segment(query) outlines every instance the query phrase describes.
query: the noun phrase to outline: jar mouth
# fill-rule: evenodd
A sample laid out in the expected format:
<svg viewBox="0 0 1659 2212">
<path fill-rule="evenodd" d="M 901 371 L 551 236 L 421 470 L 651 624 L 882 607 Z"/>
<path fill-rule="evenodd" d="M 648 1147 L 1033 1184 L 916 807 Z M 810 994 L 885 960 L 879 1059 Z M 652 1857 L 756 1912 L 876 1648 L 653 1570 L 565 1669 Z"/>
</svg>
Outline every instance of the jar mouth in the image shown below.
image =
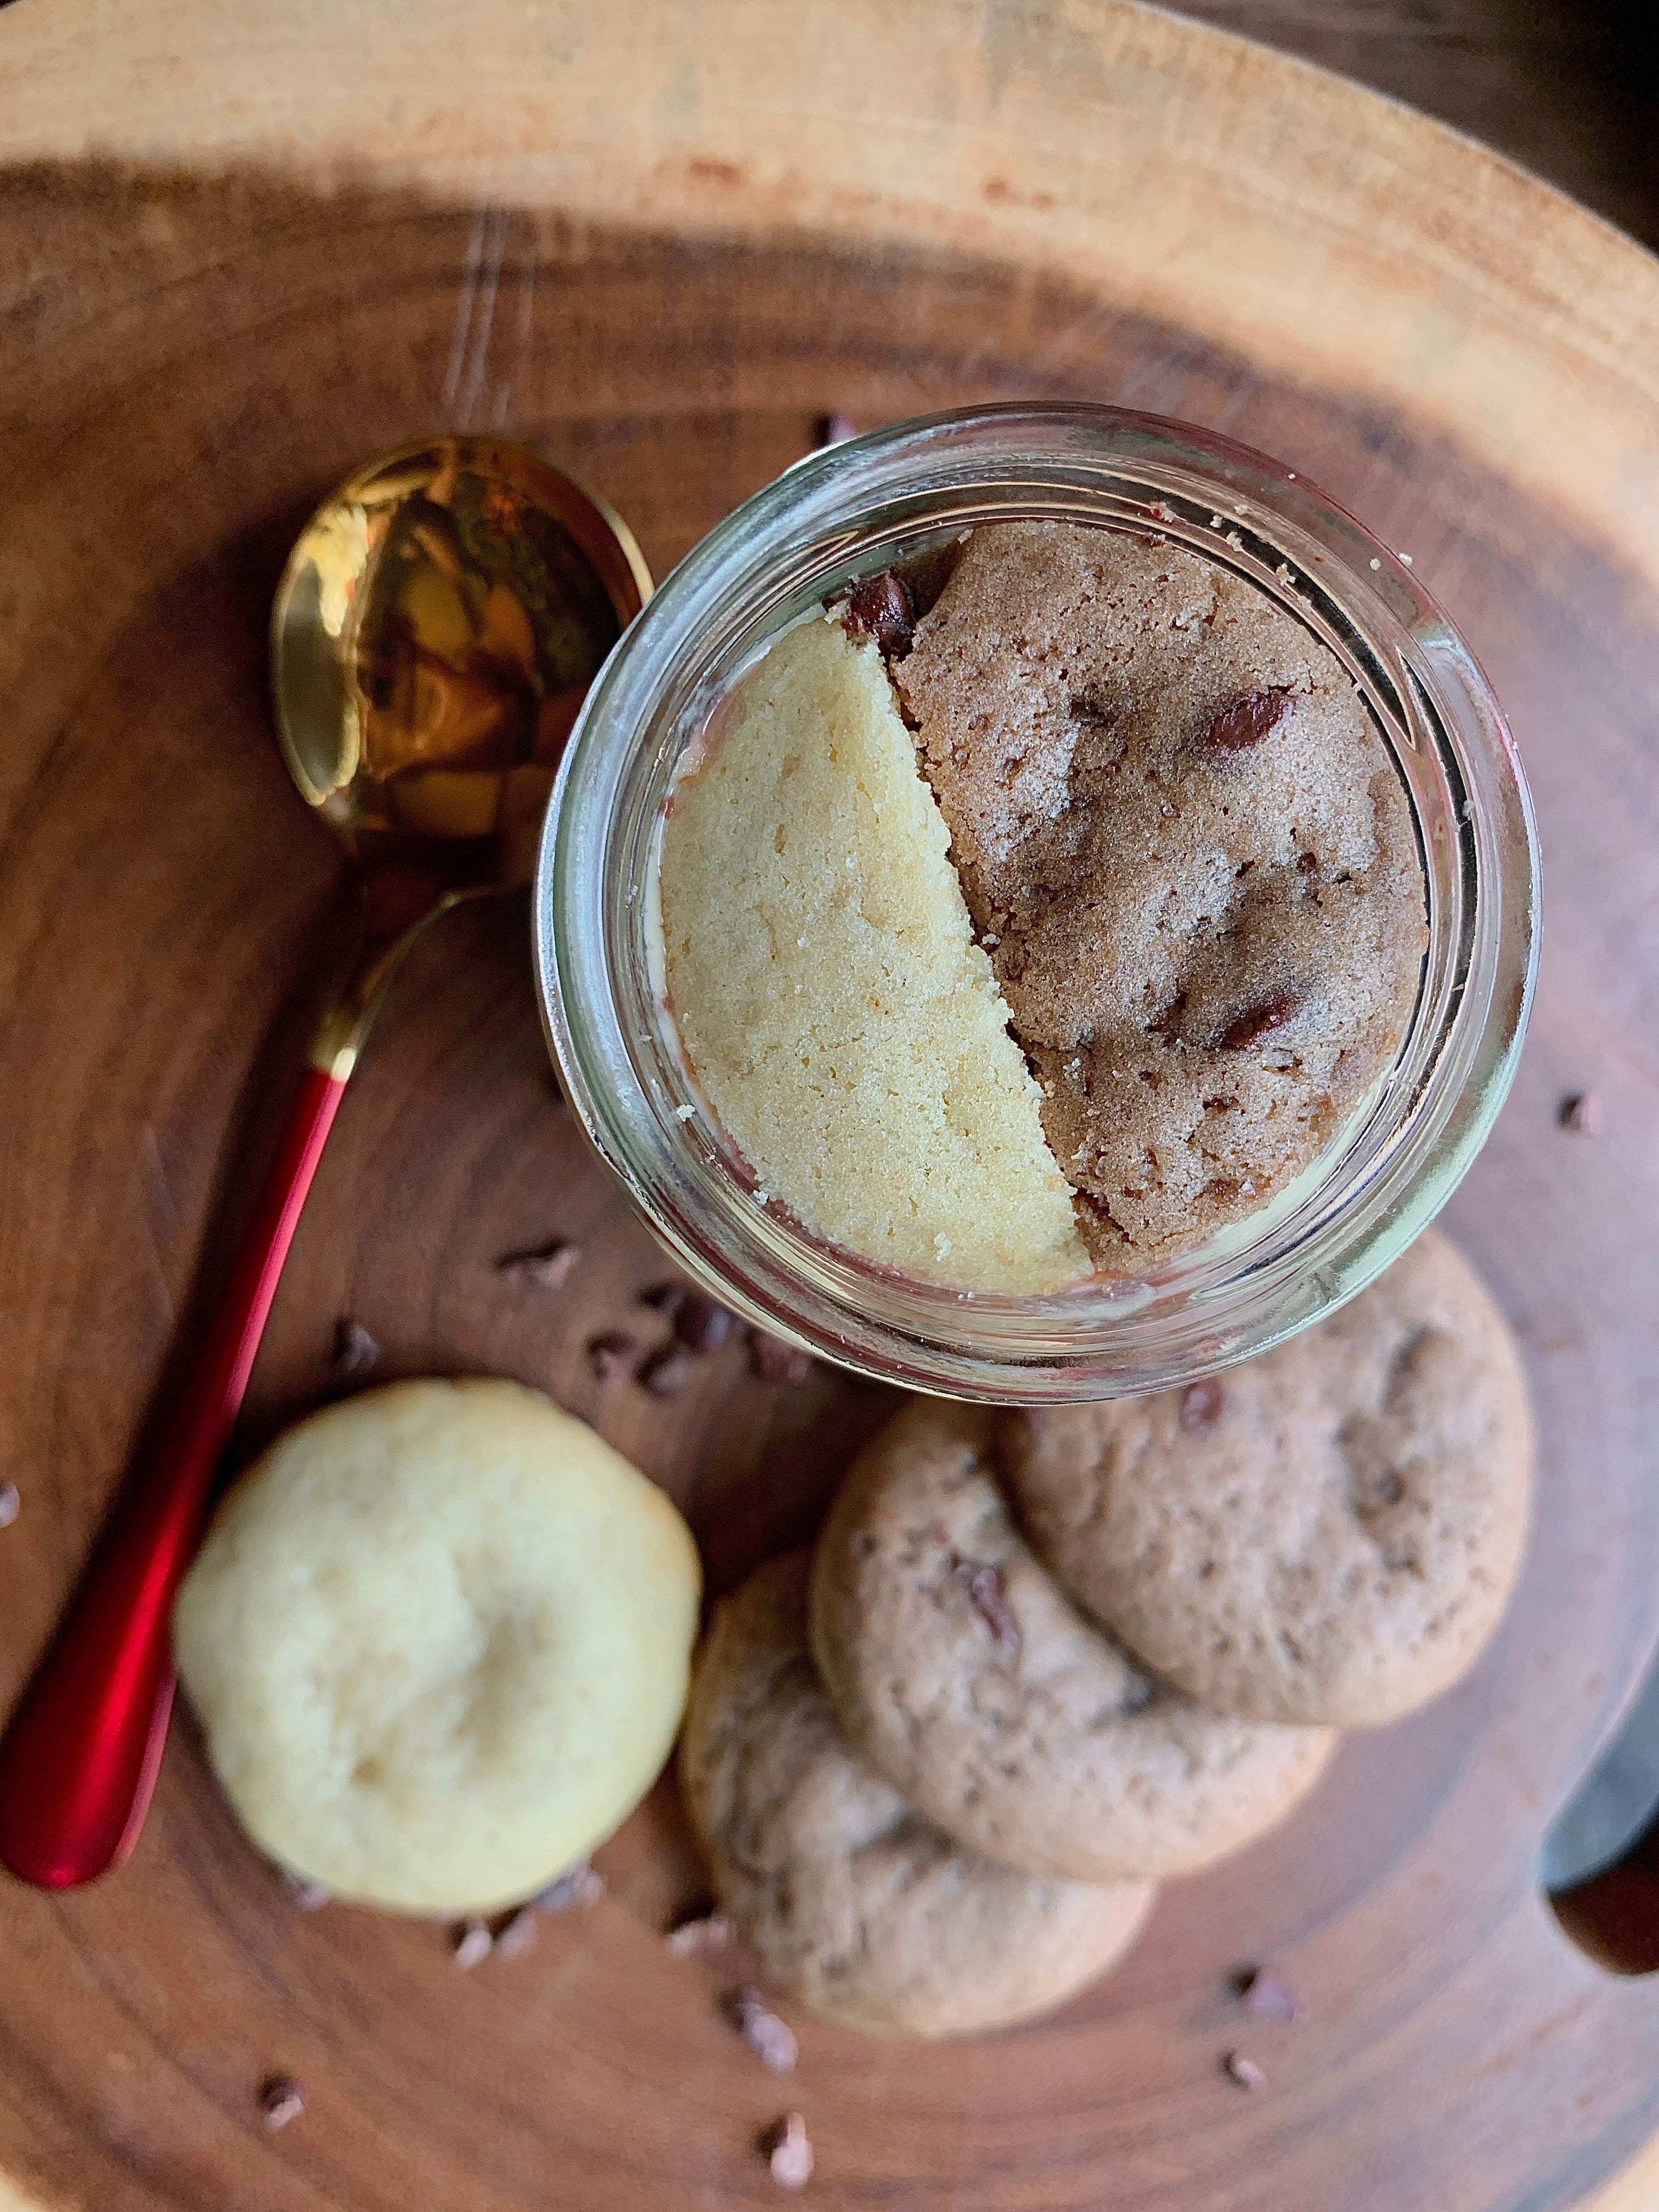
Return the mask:
<svg viewBox="0 0 1659 2212">
<path fill-rule="evenodd" d="M 965 410 L 909 422 L 806 457 L 720 523 L 670 575 L 597 678 L 565 753 L 544 830 L 533 900 L 534 947 L 544 1022 L 569 1099 L 591 1140 L 653 1227 L 703 1286 L 757 1324 L 871 1377 L 956 1396 L 1030 1405 L 1131 1395 L 1188 1381 L 1266 1349 L 1358 1291 L 1397 1255 L 1445 1201 L 1485 1139 L 1513 1076 L 1531 1000 L 1538 946 L 1538 851 L 1529 795 L 1501 712 L 1468 648 L 1405 565 L 1298 473 L 1193 427 L 1120 410 L 1072 405 Z M 660 823 L 674 769 L 742 666 L 835 583 L 973 526 L 1048 519 L 1158 534 L 1242 576 L 1310 629 L 1346 666 L 1400 775 L 1416 826 L 1430 933 L 1415 1009 L 1394 1063 L 1311 1167 L 1258 1213 L 1136 1279 L 1093 1278 L 1046 1297 L 959 1291 L 889 1273 L 819 1241 L 766 1203 L 692 1086 L 653 977 L 651 912 Z"/>
</svg>

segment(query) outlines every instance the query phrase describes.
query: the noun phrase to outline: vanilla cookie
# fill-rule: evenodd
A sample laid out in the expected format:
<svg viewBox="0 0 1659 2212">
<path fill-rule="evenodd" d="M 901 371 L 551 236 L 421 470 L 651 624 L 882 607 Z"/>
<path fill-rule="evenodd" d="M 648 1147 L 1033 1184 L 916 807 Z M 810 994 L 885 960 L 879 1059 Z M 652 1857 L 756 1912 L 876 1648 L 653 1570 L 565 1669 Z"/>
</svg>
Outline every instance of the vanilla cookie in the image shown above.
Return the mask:
<svg viewBox="0 0 1659 2212">
<path fill-rule="evenodd" d="M 228 1495 L 181 1590 L 174 1614 L 174 1644 L 183 1682 L 204 1725 L 210 1760 L 249 1835 L 283 1867 L 344 1897 L 406 1911 L 448 1915 L 489 1911 L 531 1895 L 611 1832 L 650 1786 L 669 1753 L 681 1717 L 700 1604 L 700 1564 L 690 1532 L 667 1498 L 588 1428 L 536 1393 L 505 1381 L 401 1381 L 322 1410 L 279 1437 Z"/>
</svg>

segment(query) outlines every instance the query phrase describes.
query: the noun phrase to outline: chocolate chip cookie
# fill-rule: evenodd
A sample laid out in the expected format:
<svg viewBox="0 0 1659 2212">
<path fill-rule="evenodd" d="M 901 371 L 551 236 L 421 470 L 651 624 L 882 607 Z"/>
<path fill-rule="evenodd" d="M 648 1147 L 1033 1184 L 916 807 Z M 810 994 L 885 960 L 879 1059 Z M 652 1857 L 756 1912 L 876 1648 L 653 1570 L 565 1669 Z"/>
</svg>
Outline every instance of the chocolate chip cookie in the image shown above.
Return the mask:
<svg viewBox="0 0 1659 2212">
<path fill-rule="evenodd" d="M 1146 1921 L 1156 1892 L 1145 1882 L 1103 1887 L 1028 1877 L 957 1844 L 922 1816 L 844 1741 L 807 1649 L 808 1553 L 799 1552 L 761 1568 L 718 1610 L 696 1673 L 680 1757 L 687 1807 L 707 1849 L 721 1903 L 774 1981 L 817 2011 L 858 2027 L 936 2037 L 994 2027 L 1051 2008 L 1094 1978 L 1126 1950 Z"/>
<path fill-rule="evenodd" d="M 1193 1248 L 1261 1206 L 1323 1151 L 1393 1060 L 1410 1021 L 1426 938 L 1424 886 L 1410 808 L 1394 762 L 1338 658 L 1291 614 L 1224 566 L 1172 545 L 1093 527 L 1039 521 L 978 529 L 893 677 L 920 735 L 923 768 L 942 809 L 969 910 L 1041 1085 L 1048 1142 L 1077 1193 L 1084 1231 L 1098 1266 L 1122 1275 Z"/>
<path fill-rule="evenodd" d="M 845 1734 L 923 1812 L 960 1841 L 1024 1872 L 1096 1882 L 1193 1872 L 1265 1832 L 1314 1784 L 1336 1740 L 1329 1730 L 1252 1724 L 1213 1715 L 1144 1669 L 1072 1604 L 1012 1528 L 989 1464 L 994 1415 L 983 1409 L 917 1401 L 878 1434 L 855 1462 L 833 1506 L 815 1555 L 811 1595 L 811 1645 Z"/>
<path fill-rule="evenodd" d="M 1180 1393 L 1005 1418 L 1003 1458 L 1024 1531 L 1040 1557 L 1072 1594 L 1144 1661 L 1208 1706 L 1249 1719 L 1346 1727 L 1382 1723 L 1427 1702 L 1464 1674 L 1493 1632 L 1521 1565 L 1528 1518 L 1532 1450 L 1526 1388 L 1512 1339 L 1469 1265 L 1437 1234 L 1427 1231 L 1370 1291 L 1278 1350 Z"/>
</svg>

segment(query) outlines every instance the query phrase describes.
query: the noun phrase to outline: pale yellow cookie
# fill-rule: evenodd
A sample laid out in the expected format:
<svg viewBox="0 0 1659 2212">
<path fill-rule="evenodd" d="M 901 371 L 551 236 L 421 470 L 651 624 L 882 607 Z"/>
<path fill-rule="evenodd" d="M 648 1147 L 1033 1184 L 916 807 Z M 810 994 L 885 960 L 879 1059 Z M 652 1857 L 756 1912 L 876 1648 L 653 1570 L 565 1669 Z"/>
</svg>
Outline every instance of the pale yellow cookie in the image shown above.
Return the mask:
<svg viewBox="0 0 1659 2212">
<path fill-rule="evenodd" d="M 248 1834 L 283 1867 L 344 1897 L 406 1911 L 450 1915 L 491 1911 L 530 1895 L 610 1834 L 647 1790 L 670 1752 L 681 1718 L 700 1604 L 701 1568 L 690 1533 L 667 1498 L 588 1428 L 533 1391 L 501 1380 L 400 1382 L 320 1411 L 277 1438 L 222 1504 L 176 1605 L 173 1640 L 181 1677 L 205 1728 L 210 1759 Z"/>
</svg>

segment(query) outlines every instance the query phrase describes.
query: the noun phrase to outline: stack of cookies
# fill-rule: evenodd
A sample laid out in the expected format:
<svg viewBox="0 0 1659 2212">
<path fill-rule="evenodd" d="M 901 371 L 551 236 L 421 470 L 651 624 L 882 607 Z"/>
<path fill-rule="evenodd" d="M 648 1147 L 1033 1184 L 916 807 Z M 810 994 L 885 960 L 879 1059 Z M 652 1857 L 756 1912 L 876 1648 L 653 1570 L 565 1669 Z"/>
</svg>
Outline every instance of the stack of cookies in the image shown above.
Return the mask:
<svg viewBox="0 0 1659 2212">
<path fill-rule="evenodd" d="M 770 1562 L 718 1609 L 696 1677 L 681 1754 L 684 1786 L 724 1908 L 776 1984 L 821 2013 L 864 2028 L 938 2036 L 1002 2025 L 1059 2004 L 1122 1954 L 1146 1920 L 1160 1881 L 1202 1869 L 1266 1832 L 1312 1789 L 1344 1727 L 1376 1727 L 1425 1705 L 1466 1672 L 1494 1630 L 1519 1568 L 1528 1522 L 1532 1437 L 1516 1348 L 1479 1280 L 1442 1237 L 1426 1234 L 1371 1291 L 1281 1348 L 1219 1377 L 1149 1398 L 1029 1414 L 915 1401 L 854 1462 L 814 1551 Z"/>
</svg>

